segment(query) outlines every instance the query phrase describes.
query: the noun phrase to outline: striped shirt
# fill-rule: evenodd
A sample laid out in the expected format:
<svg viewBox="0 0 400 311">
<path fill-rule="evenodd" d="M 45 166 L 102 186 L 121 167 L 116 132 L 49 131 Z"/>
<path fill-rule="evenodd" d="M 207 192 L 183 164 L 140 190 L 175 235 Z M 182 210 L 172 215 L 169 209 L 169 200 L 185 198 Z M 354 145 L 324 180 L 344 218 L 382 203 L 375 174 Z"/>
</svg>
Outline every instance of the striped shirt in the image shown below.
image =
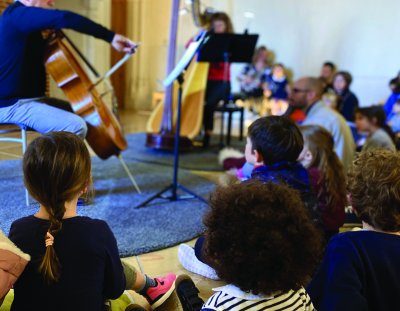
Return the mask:
<svg viewBox="0 0 400 311">
<path fill-rule="evenodd" d="M 224 310 L 235 311 L 250 311 L 273 310 L 279 311 L 284 310 L 312 311 L 315 310 L 310 298 L 303 287 L 296 291 L 291 290 L 288 292 L 278 294 L 274 296 L 261 296 L 255 295 L 241 291 L 239 288 L 233 285 L 227 285 L 225 286 L 213 289 L 216 293 L 208 299 L 208 300 L 202 307 L 201 311 L 220 311 Z"/>
</svg>

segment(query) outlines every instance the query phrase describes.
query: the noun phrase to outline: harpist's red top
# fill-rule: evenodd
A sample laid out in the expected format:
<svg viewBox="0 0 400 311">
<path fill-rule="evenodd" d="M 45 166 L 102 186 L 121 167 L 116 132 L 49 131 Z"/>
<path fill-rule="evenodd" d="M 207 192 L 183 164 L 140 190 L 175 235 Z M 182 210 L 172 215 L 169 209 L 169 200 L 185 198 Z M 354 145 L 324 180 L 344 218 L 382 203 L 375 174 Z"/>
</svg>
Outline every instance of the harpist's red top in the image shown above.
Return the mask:
<svg viewBox="0 0 400 311">
<path fill-rule="evenodd" d="M 208 78 L 208 80 L 219 81 L 230 81 L 230 63 L 227 63 L 227 77 L 225 80 L 224 75 L 224 62 L 220 62 L 216 63 L 210 63 Z"/>
</svg>

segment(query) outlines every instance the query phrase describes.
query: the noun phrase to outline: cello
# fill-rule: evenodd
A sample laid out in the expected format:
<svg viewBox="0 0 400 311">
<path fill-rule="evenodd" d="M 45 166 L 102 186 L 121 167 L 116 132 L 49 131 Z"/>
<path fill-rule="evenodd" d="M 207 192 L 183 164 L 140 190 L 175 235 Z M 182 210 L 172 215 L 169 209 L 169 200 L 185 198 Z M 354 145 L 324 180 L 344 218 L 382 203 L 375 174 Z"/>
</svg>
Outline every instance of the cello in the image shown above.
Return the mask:
<svg viewBox="0 0 400 311">
<path fill-rule="evenodd" d="M 185 75 L 186 76 L 182 96 L 182 110 L 180 132 L 180 143 L 181 149 L 190 149 L 192 145 L 191 141 L 199 132 L 202 125 L 203 109 L 209 64 L 202 62 L 198 62 L 194 58 L 188 68 Z M 150 148 L 171 150 L 174 148 L 176 115 L 175 113 L 177 102 L 176 89 L 171 85 L 166 88 L 164 102 L 159 104 L 153 111 L 147 123 L 147 135 L 146 146 Z M 172 8 L 172 19 L 170 29 L 170 42 L 168 52 L 167 71 L 167 75 L 174 69 L 176 53 L 177 32 L 178 24 L 179 0 L 174 0 Z M 194 9 L 199 10 L 198 1 L 193 1 Z"/>
<path fill-rule="evenodd" d="M 114 115 L 108 108 L 92 82 L 73 53 L 73 48 L 67 41 L 65 36 L 60 30 L 49 37 L 47 49 L 45 55 L 45 66 L 47 71 L 56 83 L 59 88 L 61 88 L 68 100 L 71 104 L 73 111 L 84 119 L 88 126 L 88 133 L 86 139 L 93 150 L 101 159 L 106 159 L 113 155 L 118 155 L 127 148 L 127 143 L 122 131 L 120 124 Z"/>
</svg>

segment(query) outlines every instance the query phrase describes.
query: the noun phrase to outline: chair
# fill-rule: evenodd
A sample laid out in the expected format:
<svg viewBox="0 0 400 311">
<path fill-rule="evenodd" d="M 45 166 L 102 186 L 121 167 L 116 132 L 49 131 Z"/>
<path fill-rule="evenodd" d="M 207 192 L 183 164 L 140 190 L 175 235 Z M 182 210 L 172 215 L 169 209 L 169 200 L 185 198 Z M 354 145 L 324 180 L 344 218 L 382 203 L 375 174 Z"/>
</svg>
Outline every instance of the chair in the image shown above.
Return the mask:
<svg viewBox="0 0 400 311">
<path fill-rule="evenodd" d="M 16 133 L 20 133 L 20 137 L 14 138 L 16 137 L 9 137 L 8 135 L 3 137 L 0 136 L 0 142 L 11 142 L 20 143 L 22 146 L 22 154 L 24 154 L 26 150 L 27 144 L 27 129 L 26 127 L 22 125 L 12 124 L 0 124 L 0 135 L 7 134 Z M 29 195 L 27 190 L 25 187 L 26 205 L 29 206 Z"/>
<path fill-rule="evenodd" d="M 240 107 L 233 103 L 234 102 L 228 102 L 230 103 L 219 106 L 214 110 L 221 113 L 221 127 L 220 140 L 220 144 L 221 148 L 223 146 L 224 128 L 224 122 L 226 112 L 228 115 L 228 124 L 226 136 L 226 143 L 228 147 L 230 145 L 231 137 L 232 121 L 232 117 L 233 113 L 238 112 L 240 113 L 240 135 L 239 140 L 243 140 L 243 135 L 244 113 L 244 107 Z"/>
</svg>

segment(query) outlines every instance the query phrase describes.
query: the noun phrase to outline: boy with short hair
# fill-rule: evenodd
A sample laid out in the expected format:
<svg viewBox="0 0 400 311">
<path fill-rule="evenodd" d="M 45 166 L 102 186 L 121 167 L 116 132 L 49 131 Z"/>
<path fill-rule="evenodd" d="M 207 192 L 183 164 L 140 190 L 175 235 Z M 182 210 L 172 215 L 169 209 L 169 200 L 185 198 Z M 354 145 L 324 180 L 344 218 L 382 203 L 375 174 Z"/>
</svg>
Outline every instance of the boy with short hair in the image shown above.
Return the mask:
<svg viewBox="0 0 400 311">
<path fill-rule="evenodd" d="M 282 183 L 287 185 L 293 189 L 298 191 L 305 207 L 315 223 L 319 223 L 319 216 L 316 211 L 316 197 L 312 191 L 307 171 L 302 165 L 296 162 L 299 155 L 303 148 L 303 137 L 301 131 L 295 123 L 286 117 L 278 116 L 270 116 L 260 118 L 253 122 L 249 127 L 246 147 L 245 151 L 246 161 L 250 164 L 255 166 L 252 172 L 252 178 L 264 182 Z M 183 267 L 192 272 L 206 277 L 212 279 L 219 279 L 213 268 L 208 265 L 203 257 L 203 250 L 204 236 L 201 236 L 196 242 L 195 249 L 185 244 L 180 244 L 178 252 L 179 260 Z"/>
</svg>

